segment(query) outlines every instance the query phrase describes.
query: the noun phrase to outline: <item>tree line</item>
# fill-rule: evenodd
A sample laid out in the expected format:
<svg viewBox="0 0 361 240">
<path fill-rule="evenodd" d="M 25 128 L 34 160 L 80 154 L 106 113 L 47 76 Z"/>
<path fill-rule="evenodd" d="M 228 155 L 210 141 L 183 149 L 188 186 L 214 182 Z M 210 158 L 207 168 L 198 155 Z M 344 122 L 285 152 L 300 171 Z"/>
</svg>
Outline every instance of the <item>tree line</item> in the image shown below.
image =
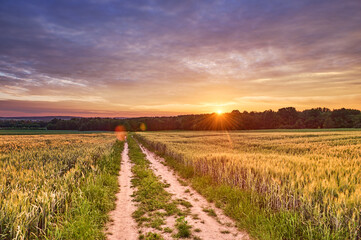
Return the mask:
<svg viewBox="0 0 361 240">
<path fill-rule="evenodd" d="M 48 122 L 46 121 L 41 121 L 23 120 L 0 120 L 0 129 L 20 129 L 31 130 L 46 129 L 47 125 L 48 127 Z"/>
<path fill-rule="evenodd" d="M 146 130 L 150 131 L 171 130 L 245 130 L 268 129 L 302 129 L 309 128 L 313 129 L 322 128 L 361 128 L 361 111 L 352 109 L 341 109 L 331 110 L 327 108 L 315 108 L 302 111 L 298 111 L 293 107 L 282 108 L 277 111 L 269 110 L 262 112 L 242 112 L 235 110 L 229 113 L 219 114 L 214 113 L 210 114 L 184 115 L 169 117 L 147 117 L 120 119 L 112 118 L 73 118 L 69 120 L 53 119 L 49 122 L 15 121 L 0 121 L 0 128 L 23 128 L 34 129 L 34 125 L 44 127 L 49 130 L 69 130 L 92 131 L 113 131 L 117 126 L 122 125 L 127 131 L 135 131 Z"/>
</svg>

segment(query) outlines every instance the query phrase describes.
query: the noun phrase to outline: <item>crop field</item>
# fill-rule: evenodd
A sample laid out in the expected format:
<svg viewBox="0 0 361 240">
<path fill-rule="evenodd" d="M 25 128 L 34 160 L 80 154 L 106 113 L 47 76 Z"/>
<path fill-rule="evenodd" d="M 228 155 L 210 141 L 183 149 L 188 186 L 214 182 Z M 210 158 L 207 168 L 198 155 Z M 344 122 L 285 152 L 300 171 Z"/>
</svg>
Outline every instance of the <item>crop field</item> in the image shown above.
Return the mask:
<svg viewBox="0 0 361 240">
<path fill-rule="evenodd" d="M 257 239 L 361 239 L 361 131 L 350 131 L 306 131 L 235 131 L 231 132 L 211 131 L 184 131 L 138 132 L 130 135 L 126 143 L 116 140 L 114 133 L 84 133 L 68 134 L 64 132 L 41 135 L 0 135 L 0 239 L 112 239 L 106 230 L 110 223 L 109 212 L 115 209 L 115 217 L 123 213 L 126 206 L 133 206 L 135 210 L 127 211 L 129 223 L 132 216 L 138 225 L 119 222 L 110 229 L 124 228 L 141 238 L 173 239 L 187 236 L 196 239 L 210 239 L 216 234 L 223 239 L 232 239 L 237 230 L 225 227 L 238 226 L 239 240 L 244 232 Z M 115 207 L 116 193 L 124 186 L 127 181 L 130 189 L 137 189 L 133 194 L 120 190 L 120 206 Z M 224 213 L 235 221 L 230 225 L 222 225 L 218 218 Z M 124 182 L 117 182 L 120 166 L 124 171 Z M 151 151 L 165 158 L 162 163 L 151 155 Z M 117 132 L 118 139 L 125 139 L 124 131 Z M 168 167 L 175 169 L 180 178 L 173 176 Z M 206 204 L 207 200 L 215 204 L 204 208 L 199 202 Z M 150 151 L 143 154 L 143 146 Z"/>
<path fill-rule="evenodd" d="M 140 132 L 135 136 L 150 149 L 167 158 L 168 164 L 178 170 L 185 177 L 192 181 L 193 187 L 224 209 L 227 214 L 237 220 L 239 227 L 246 229 L 256 238 L 267 239 L 361 239 L 361 131 L 263 132 L 196 132 Z"/>
<path fill-rule="evenodd" d="M 0 239 L 79 239 L 81 233 L 81 239 L 102 239 L 102 225 L 106 220 L 106 213 L 114 207 L 114 194 L 117 190 L 117 174 L 119 167 L 122 144 L 115 141 L 114 134 L 82 134 L 42 135 L 0 135 Z"/>
</svg>

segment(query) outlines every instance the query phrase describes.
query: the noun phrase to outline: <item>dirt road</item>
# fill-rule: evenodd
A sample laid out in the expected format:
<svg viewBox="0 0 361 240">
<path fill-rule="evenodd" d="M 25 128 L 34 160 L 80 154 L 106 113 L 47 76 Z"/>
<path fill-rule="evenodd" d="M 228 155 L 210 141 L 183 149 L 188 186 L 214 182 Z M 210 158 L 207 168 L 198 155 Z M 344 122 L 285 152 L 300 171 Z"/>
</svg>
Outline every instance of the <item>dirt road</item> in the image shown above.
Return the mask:
<svg viewBox="0 0 361 240">
<path fill-rule="evenodd" d="M 111 212 L 110 215 L 111 222 L 108 224 L 107 239 L 110 240 L 134 240 L 138 239 L 138 232 L 137 225 L 132 217 L 132 213 L 137 209 L 132 201 L 133 188 L 132 190 L 131 185 L 131 178 L 132 174 L 131 169 L 131 164 L 128 155 L 128 145 L 129 144 L 125 143 L 124 148 L 122 155 L 121 169 L 119 174 L 118 181 L 120 186 L 120 190 L 117 194 L 116 209 Z"/>
<path fill-rule="evenodd" d="M 165 190 L 173 195 L 173 200 L 182 199 L 189 202 L 192 206 L 189 213 L 186 218 L 187 222 L 192 226 L 192 239 L 215 240 L 221 239 L 228 240 L 250 239 L 247 233 L 239 231 L 235 226 L 235 222 L 223 214 L 222 210 L 217 208 L 189 186 L 182 185 L 178 179 L 177 174 L 162 163 L 164 160 L 140 145 L 142 151 L 146 156 L 150 163 L 150 167 L 155 174 L 159 176 L 160 180 L 170 185 Z M 132 174 L 131 169 L 132 165 L 128 156 L 128 145 L 126 142 L 122 156 L 121 171 L 118 179 L 120 187 L 120 191 L 117 195 L 116 205 L 116 209 L 110 213 L 111 222 L 107 226 L 107 240 L 134 240 L 138 239 L 139 232 L 154 232 L 159 234 L 165 239 L 175 239 L 174 233 L 164 232 L 159 229 L 146 228 L 138 226 L 132 217 L 132 214 L 137 208 L 132 199 L 133 190 L 131 186 L 131 182 Z M 171 216 L 166 219 L 165 224 L 161 227 L 171 229 L 175 229 L 175 216 Z"/>
</svg>

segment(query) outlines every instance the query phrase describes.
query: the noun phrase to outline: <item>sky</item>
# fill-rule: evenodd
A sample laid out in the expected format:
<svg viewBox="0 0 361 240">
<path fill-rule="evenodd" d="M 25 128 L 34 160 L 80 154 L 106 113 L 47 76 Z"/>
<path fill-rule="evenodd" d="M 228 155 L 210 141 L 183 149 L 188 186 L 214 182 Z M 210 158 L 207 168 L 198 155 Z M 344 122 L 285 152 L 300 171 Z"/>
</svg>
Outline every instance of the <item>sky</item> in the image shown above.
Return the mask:
<svg viewBox="0 0 361 240">
<path fill-rule="evenodd" d="M 0 0 L 0 116 L 47 116 L 56 115 L 114 117 L 159 116 L 199 113 L 226 112 L 236 109 L 243 111 L 260 111 L 292 106 L 299 110 L 317 107 L 361 109 L 361 1 L 357 0 L 282 0 L 206 0 L 202 1 L 174 0 L 145 1 L 133 0 L 126 1 L 98 0 L 57 1 L 53 0 Z"/>
</svg>

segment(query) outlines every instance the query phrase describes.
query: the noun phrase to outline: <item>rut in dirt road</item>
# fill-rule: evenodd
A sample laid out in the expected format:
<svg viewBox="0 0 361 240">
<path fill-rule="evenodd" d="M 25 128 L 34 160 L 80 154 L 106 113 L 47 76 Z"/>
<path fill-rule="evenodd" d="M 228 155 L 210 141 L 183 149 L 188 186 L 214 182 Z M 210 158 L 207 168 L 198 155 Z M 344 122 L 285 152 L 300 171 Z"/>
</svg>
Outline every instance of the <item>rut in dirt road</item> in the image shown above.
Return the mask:
<svg viewBox="0 0 361 240">
<path fill-rule="evenodd" d="M 165 160 L 159 157 L 141 145 L 140 144 L 141 149 L 151 163 L 151 167 L 155 174 L 159 176 L 162 180 L 170 185 L 167 189 L 168 193 L 174 194 L 174 197 L 185 200 L 192 204 L 190 215 L 186 217 L 189 224 L 193 226 L 193 230 L 197 229 L 199 231 L 192 233 L 196 236 L 204 240 L 215 240 L 222 239 L 227 240 L 250 239 L 247 233 L 239 231 L 235 226 L 235 222 L 231 219 L 223 214 L 223 211 L 215 207 L 214 204 L 210 204 L 206 199 L 197 192 L 188 186 L 184 186 L 178 181 L 175 173 L 166 166 L 162 164 Z M 214 216 L 210 216 L 206 211 L 211 209 Z"/>
<path fill-rule="evenodd" d="M 110 223 L 108 224 L 107 237 L 108 240 L 134 240 L 138 239 L 138 232 L 137 225 L 132 217 L 132 213 L 134 212 L 136 208 L 132 200 L 133 189 L 131 187 L 131 179 L 132 175 L 131 168 L 131 164 L 128 155 L 128 145 L 125 141 L 124 149 L 122 153 L 122 157 L 121 168 L 118 179 L 120 190 L 116 195 L 116 208 L 110 214 Z"/>
</svg>

